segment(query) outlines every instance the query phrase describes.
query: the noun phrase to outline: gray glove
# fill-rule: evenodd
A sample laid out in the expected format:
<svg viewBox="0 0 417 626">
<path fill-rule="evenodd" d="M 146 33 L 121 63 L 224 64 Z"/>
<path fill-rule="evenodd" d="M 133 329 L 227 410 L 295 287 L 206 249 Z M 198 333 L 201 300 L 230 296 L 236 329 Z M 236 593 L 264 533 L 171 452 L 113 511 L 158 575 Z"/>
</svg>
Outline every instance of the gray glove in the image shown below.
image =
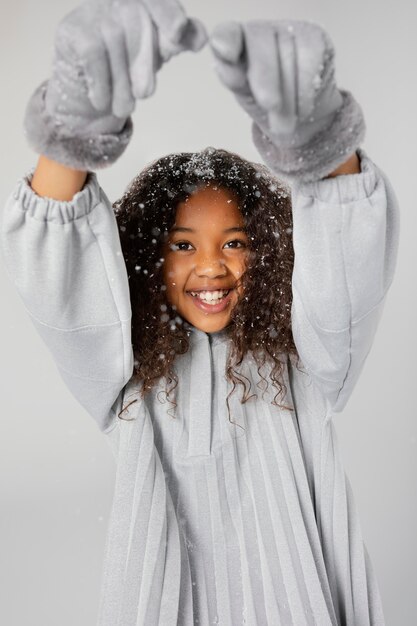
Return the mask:
<svg viewBox="0 0 417 626">
<path fill-rule="evenodd" d="M 74 169 L 93 170 L 113 163 L 124 152 L 132 133 L 132 122 L 130 116 L 134 109 L 136 99 L 149 97 L 155 90 L 156 74 L 163 64 L 174 55 L 186 50 L 198 51 L 205 43 L 208 37 L 200 21 L 188 19 L 177 0 L 87 0 L 64 18 L 57 29 L 52 76 L 35 91 L 27 107 L 24 125 L 28 141 L 37 152 Z"/>
<path fill-rule="evenodd" d="M 318 25 L 303 21 L 284 20 L 280 21 L 255 21 L 242 25 L 234 22 L 221 24 L 215 29 L 210 38 L 210 45 L 215 57 L 217 72 L 221 80 L 234 94 L 240 104 L 253 120 L 252 130 L 254 142 L 264 161 L 284 180 L 306 182 L 324 177 L 345 161 L 359 146 L 365 135 L 365 124 L 361 109 L 350 93 L 337 88 L 334 77 L 334 49 L 328 34 Z"/>
</svg>

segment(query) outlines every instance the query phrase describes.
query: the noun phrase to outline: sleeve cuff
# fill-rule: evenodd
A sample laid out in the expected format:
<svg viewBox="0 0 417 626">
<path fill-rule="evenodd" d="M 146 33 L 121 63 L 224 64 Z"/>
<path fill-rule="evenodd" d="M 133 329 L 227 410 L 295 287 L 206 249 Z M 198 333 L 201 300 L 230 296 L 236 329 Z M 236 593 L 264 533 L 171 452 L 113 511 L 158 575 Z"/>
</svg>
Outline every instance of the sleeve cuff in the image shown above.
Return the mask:
<svg viewBox="0 0 417 626">
<path fill-rule="evenodd" d="M 71 201 L 61 201 L 43 196 L 37 195 L 30 185 L 33 175 L 33 170 L 19 182 L 14 195 L 15 200 L 19 203 L 22 210 L 28 213 L 29 216 L 40 221 L 46 221 L 61 224 L 67 223 L 83 217 L 92 211 L 95 206 L 102 201 L 102 194 L 95 173 L 89 173 L 85 184 L 82 190 L 76 193 Z"/>
<path fill-rule="evenodd" d="M 365 198 L 371 196 L 376 186 L 378 177 L 376 166 L 370 159 L 362 148 L 358 148 L 356 151 L 359 157 L 361 166 L 361 172 L 356 174 L 341 175 L 312 182 L 299 183 L 293 184 L 293 189 L 303 196 L 309 197 L 313 197 L 323 202 L 332 202 L 347 203 Z"/>
</svg>

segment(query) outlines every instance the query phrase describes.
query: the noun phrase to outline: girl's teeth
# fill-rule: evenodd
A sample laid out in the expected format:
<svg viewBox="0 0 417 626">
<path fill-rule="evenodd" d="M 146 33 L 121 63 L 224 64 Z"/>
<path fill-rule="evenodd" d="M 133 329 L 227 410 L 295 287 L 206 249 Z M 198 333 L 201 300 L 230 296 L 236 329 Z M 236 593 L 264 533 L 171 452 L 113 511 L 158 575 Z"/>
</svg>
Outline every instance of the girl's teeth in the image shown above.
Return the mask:
<svg viewBox="0 0 417 626">
<path fill-rule="evenodd" d="M 218 290 L 220 291 L 208 292 L 191 292 L 192 295 L 198 297 L 203 301 L 212 303 L 216 304 L 228 294 L 230 290 Z"/>
</svg>

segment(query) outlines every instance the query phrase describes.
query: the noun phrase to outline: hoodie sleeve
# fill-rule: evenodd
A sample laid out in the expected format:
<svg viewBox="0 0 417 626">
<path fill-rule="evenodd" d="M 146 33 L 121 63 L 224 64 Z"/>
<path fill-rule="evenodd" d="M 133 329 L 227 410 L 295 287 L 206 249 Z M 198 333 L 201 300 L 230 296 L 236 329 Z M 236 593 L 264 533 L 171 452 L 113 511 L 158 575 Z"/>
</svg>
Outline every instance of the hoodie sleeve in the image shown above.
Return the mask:
<svg viewBox="0 0 417 626">
<path fill-rule="evenodd" d="M 128 282 L 116 221 L 111 204 L 99 186 L 95 174 L 89 174 L 86 185 L 70 202 L 58 201 L 36 195 L 30 186 L 30 176 L 21 180 L 9 198 L 3 211 L 0 230 L 2 253 L 8 275 L 14 284 L 35 327 L 51 353 L 62 379 L 76 399 L 96 421 L 101 431 L 108 432 L 115 423 L 116 408 L 120 402 L 126 384 L 132 375 L 133 357 L 131 342 L 131 311 Z"/>
<path fill-rule="evenodd" d="M 371 346 L 383 308 L 387 292 L 393 278 L 396 263 L 399 234 L 399 214 L 397 200 L 388 179 L 367 156 L 364 150 L 358 150 L 361 166 L 361 174 L 344 175 L 311 183 L 296 185 L 292 188 L 294 254 L 292 324 L 294 340 L 303 365 L 325 396 L 330 412 L 342 411 L 358 379 Z"/>
</svg>

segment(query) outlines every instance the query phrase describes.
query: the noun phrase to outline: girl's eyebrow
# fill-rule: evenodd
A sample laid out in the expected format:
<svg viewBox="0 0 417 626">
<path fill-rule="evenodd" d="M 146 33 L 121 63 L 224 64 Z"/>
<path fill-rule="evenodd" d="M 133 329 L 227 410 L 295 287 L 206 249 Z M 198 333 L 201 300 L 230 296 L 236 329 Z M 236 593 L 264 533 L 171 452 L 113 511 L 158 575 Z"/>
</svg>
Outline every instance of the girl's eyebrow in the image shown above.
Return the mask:
<svg viewBox="0 0 417 626">
<path fill-rule="evenodd" d="M 184 227 L 175 226 L 171 228 L 171 233 L 180 232 L 189 232 L 193 233 L 196 231 L 192 229 L 185 227 Z M 234 226 L 226 229 L 223 231 L 224 233 L 235 232 L 246 232 L 246 228 L 238 226 Z"/>
</svg>

